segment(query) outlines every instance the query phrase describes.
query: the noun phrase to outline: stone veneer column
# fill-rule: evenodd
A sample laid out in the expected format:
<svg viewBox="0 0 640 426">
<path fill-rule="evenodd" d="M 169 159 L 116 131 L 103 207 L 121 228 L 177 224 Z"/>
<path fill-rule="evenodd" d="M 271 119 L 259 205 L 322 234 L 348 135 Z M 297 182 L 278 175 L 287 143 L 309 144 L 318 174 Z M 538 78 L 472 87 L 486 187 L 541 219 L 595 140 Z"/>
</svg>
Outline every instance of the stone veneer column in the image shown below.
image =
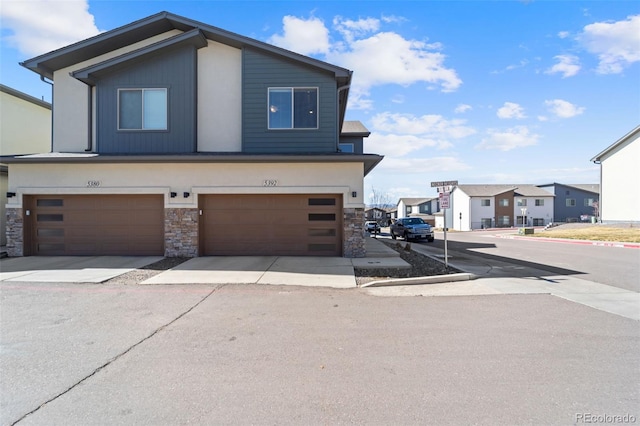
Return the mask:
<svg viewBox="0 0 640 426">
<path fill-rule="evenodd" d="M 24 239 L 23 208 L 7 208 L 6 213 L 7 255 L 11 257 L 18 257 L 24 255 Z"/>
<path fill-rule="evenodd" d="M 366 257 L 366 252 L 364 230 L 365 214 L 363 208 L 345 208 L 343 211 L 343 256 L 347 258 L 359 258 Z"/>
<path fill-rule="evenodd" d="M 165 257 L 197 257 L 199 244 L 198 235 L 198 209 L 176 208 L 165 208 Z"/>
</svg>

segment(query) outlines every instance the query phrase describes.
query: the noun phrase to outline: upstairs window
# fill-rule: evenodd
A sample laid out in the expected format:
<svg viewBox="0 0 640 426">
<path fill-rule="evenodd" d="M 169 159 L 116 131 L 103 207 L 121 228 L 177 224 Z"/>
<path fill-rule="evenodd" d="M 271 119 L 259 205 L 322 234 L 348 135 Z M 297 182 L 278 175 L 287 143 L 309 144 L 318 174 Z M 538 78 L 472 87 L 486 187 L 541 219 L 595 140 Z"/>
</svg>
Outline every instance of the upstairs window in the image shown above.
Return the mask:
<svg viewBox="0 0 640 426">
<path fill-rule="evenodd" d="M 527 206 L 527 199 L 517 199 L 517 205 L 518 207 L 522 207 Z"/>
<path fill-rule="evenodd" d="M 167 130 L 167 89 L 163 88 L 155 88 L 153 89 L 120 89 L 118 92 L 118 130 Z"/>
<path fill-rule="evenodd" d="M 268 102 L 269 106 L 268 117 L 268 129 L 318 129 L 318 119 L 317 115 L 318 107 L 318 88 L 268 88 Z"/>
<path fill-rule="evenodd" d="M 574 199 L 569 199 L 571 198 L 567 199 L 566 200 L 566 206 L 569 207 L 575 207 L 576 205 L 576 200 Z"/>
<path fill-rule="evenodd" d="M 544 206 L 544 199 L 535 199 L 535 206 Z"/>
<path fill-rule="evenodd" d="M 481 206 L 485 207 L 489 207 L 491 204 L 491 200 L 489 199 L 482 199 L 481 202 Z"/>
<path fill-rule="evenodd" d="M 584 206 L 587 207 L 592 207 L 595 201 L 593 198 L 585 198 L 584 201 Z"/>
<path fill-rule="evenodd" d="M 502 207 L 508 207 L 509 205 L 509 199 L 500 199 L 499 202 L 499 206 Z"/>
</svg>

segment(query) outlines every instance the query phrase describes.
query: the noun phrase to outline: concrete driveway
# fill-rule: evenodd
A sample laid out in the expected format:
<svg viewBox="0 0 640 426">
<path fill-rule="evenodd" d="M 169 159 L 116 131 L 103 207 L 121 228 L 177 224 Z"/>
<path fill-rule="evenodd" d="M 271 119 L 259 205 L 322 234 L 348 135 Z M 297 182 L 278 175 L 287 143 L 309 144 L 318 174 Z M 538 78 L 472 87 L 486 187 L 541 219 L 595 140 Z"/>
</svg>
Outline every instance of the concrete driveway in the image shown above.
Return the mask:
<svg viewBox="0 0 640 426">
<path fill-rule="evenodd" d="M 164 258 L 159 256 L 139 257 L 115 256 L 91 256 L 85 257 L 65 256 L 37 257 L 23 257 L 4 259 L 0 260 L 0 281 L 19 282 L 53 282 L 100 283 L 135 269 L 140 268 L 158 261 Z"/>
</svg>

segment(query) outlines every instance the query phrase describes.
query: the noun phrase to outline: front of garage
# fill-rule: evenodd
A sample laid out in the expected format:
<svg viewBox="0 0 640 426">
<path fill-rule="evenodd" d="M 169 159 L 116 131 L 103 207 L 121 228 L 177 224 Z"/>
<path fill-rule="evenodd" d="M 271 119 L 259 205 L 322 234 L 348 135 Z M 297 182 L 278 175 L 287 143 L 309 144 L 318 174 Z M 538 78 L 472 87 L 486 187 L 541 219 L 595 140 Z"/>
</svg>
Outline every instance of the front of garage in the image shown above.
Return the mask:
<svg viewBox="0 0 640 426">
<path fill-rule="evenodd" d="M 137 255 L 144 256 L 164 254 L 164 215 L 162 195 L 137 194 L 135 195 L 37 195 L 25 196 L 24 205 L 24 221 L 25 255 Z"/>
<path fill-rule="evenodd" d="M 240 194 L 230 195 L 211 194 L 200 196 L 200 209 L 202 213 L 200 225 L 201 251 L 202 255 L 255 255 L 342 256 L 342 194 Z"/>
</svg>

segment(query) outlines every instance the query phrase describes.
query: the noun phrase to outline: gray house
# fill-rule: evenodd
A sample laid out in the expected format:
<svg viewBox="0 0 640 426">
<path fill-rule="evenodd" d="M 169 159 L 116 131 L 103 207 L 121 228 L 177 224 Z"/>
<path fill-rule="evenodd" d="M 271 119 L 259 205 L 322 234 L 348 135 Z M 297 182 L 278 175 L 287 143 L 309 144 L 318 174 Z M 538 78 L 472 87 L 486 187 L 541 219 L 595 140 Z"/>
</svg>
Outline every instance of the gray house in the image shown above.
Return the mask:
<svg viewBox="0 0 640 426">
<path fill-rule="evenodd" d="M 155 255 L 174 256 L 235 255 L 365 256 L 363 178 L 383 159 L 379 155 L 363 153 L 363 141 L 370 133 L 361 123 L 344 121 L 352 75 L 352 71 L 170 13 L 163 12 L 23 62 L 23 66 L 54 83 L 52 152 L 1 158 L 9 167 L 8 191 L 16 195 L 8 200 L 8 251 L 11 256 L 34 255 Z"/>
<path fill-rule="evenodd" d="M 551 184 L 538 185 L 538 187 L 543 189 L 554 195 L 553 222 L 575 222 L 591 220 L 591 217 L 597 217 L 600 188 L 598 184 L 572 184 L 550 183 Z"/>
</svg>

